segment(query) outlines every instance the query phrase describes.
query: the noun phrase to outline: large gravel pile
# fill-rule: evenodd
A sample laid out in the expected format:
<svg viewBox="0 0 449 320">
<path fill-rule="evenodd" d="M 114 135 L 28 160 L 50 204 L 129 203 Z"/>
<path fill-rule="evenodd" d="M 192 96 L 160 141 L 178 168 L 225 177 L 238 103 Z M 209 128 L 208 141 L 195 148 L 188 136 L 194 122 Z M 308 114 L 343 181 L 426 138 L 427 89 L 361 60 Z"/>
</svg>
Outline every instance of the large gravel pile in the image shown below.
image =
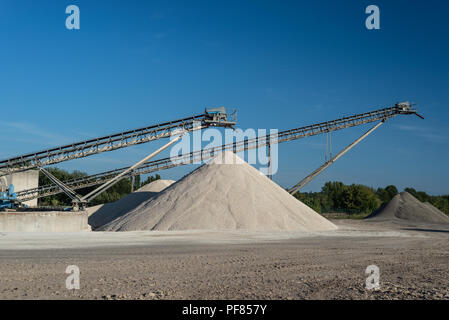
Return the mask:
<svg viewBox="0 0 449 320">
<path fill-rule="evenodd" d="M 231 152 L 226 152 L 217 156 L 207 164 L 202 166 L 169 187 L 155 197 L 145 202 L 130 212 L 104 226 L 99 230 L 112 231 L 157 230 L 193 230 L 197 229 L 232 230 L 238 229 L 259 230 L 295 230 L 310 231 L 333 230 L 337 227 L 304 204 L 296 199 L 278 185 L 266 177 L 250 165 Z M 223 158 L 226 164 L 222 164 Z"/>
<path fill-rule="evenodd" d="M 449 223 L 449 217 L 429 203 L 423 203 L 407 192 L 402 192 L 394 197 L 394 198 L 383 207 L 367 217 L 367 219 L 378 220 L 384 220 L 416 222 L 439 223 Z"/>
<path fill-rule="evenodd" d="M 144 202 L 153 197 L 176 181 L 172 180 L 157 180 L 141 187 L 141 188 L 117 201 L 112 203 L 103 204 L 91 207 L 87 209 L 89 217 L 88 220 L 89 225 L 94 229 L 104 225 L 125 214 L 134 209 Z"/>
</svg>

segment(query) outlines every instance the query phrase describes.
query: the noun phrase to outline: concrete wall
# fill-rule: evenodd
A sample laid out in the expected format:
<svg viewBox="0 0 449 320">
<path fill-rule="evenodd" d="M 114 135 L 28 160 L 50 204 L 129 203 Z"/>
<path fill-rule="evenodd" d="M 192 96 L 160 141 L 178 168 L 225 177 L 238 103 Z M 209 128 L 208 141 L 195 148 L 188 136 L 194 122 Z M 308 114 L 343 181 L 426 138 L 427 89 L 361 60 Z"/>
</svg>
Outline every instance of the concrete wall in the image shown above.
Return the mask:
<svg viewBox="0 0 449 320">
<path fill-rule="evenodd" d="M 9 187 L 10 184 L 13 184 L 15 192 L 38 187 L 39 174 L 39 170 L 27 170 L 29 171 L 15 173 L 11 175 L 0 177 L 0 189 L 4 190 Z M 29 201 L 23 202 L 29 206 L 37 206 L 37 198 Z"/>
<path fill-rule="evenodd" d="M 69 232 L 92 231 L 88 223 L 88 216 L 86 211 L 74 212 L 47 211 L 41 212 L 22 212 L 0 212 L 0 232 Z"/>
<path fill-rule="evenodd" d="M 10 179 L 9 177 L 11 176 L 3 176 L 1 177 L 0 178 L 0 192 L 4 192 L 9 187 L 9 183 L 8 183 Z"/>
</svg>

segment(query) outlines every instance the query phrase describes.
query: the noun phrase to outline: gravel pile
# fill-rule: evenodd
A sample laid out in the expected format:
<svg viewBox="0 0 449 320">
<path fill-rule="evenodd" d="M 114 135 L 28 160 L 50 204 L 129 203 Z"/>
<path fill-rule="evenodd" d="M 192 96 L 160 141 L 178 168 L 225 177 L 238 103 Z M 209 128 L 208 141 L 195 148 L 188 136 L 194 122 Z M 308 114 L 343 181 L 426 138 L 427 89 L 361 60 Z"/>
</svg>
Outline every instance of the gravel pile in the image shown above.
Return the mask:
<svg viewBox="0 0 449 320">
<path fill-rule="evenodd" d="M 259 171 L 231 152 L 227 152 L 218 155 L 208 163 L 202 166 L 172 185 L 156 196 L 146 201 L 133 210 L 100 228 L 105 231 L 166 230 L 202 230 L 206 229 L 221 230 L 234 230 L 238 229 L 259 230 L 291 230 L 314 231 L 331 230 L 338 229 L 335 225 L 295 198 L 278 185 L 263 175 Z"/>
</svg>

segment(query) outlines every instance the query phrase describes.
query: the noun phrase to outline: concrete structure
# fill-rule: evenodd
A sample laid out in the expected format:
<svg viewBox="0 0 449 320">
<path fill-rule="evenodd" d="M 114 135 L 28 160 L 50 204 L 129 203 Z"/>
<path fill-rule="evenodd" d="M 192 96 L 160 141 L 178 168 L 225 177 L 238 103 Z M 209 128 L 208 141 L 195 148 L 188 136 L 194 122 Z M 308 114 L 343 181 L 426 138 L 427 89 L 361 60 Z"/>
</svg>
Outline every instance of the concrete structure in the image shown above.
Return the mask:
<svg viewBox="0 0 449 320">
<path fill-rule="evenodd" d="M 12 212 L 0 212 L 0 232 L 69 232 L 92 231 L 88 223 L 88 216 L 86 211 L 77 212 L 51 211 L 34 212 L 24 211 Z"/>
<path fill-rule="evenodd" d="M 29 171 L 14 173 L 15 174 L 0 177 L 0 191 L 3 191 L 7 189 L 11 183 L 14 185 L 14 191 L 16 192 L 29 189 L 37 188 L 39 179 L 39 170 L 27 170 Z M 37 206 L 37 198 L 32 200 L 26 201 L 24 203 L 29 206 Z"/>
</svg>

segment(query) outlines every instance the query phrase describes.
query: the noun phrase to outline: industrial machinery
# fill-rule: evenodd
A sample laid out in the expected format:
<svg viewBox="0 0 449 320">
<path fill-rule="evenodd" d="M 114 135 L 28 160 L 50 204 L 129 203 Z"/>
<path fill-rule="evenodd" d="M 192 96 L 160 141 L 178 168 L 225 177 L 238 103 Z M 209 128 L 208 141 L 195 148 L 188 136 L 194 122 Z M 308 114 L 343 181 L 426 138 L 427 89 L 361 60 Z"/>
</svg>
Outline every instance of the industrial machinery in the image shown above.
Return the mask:
<svg viewBox="0 0 449 320">
<path fill-rule="evenodd" d="M 100 186 L 86 195 L 83 196 L 78 194 L 63 182 L 59 180 L 44 168 L 39 166 L 39 168 L 43 174 L 44 174 L 60 188 L 72 201 L 72 205 L 73 211 L 77 211 L 84 208 L 87 203 L 88 203 L 105 191 L 121 180 L 127 173 L 137 169 L 141 166 L 147 161 L 181 139 L 183 135 L 187 133 L 187 131 L 181 131 L 176 133 L 176 136 L 169 142 L 144 158 L 132 166 L 128 168 L 113 178 L 105 182 Z"/>
<path fill-rule="evenodd" d="M 375 125 L 369 130 L 360 137 L 339 152 L 336 156 L 332 157 L 319 167 L 299 182 L 294 186 L 287 191 L 292 195 L 294 194 L 303 188 L 311 181 L 346 153 L 367 137 L 379 127 L 384 123 L 385 123 L 386 119 L 383 119 Z M 396 104 L 398 111 L 404 114 L 410 114 L 411 111 L 416 115 L 422 119 L 424 119 L 424 117 L 420 115 L 415 111 L 411 110 L 411 104 L 408 102 L 405 102 Z M 331 150 L 330 141 L 329 137 L 326 146 L 326 150 Z"/>
<path fill-rule="evenodd" d="M 0 210 L 10 209 L 14 209 L 20 207 L 22 202 L 17 199 L 17 195 L 14 191 L 14 186 L 11 184 L 8 189 L 5 190 L 0 193 Z"/>
<path fill-rule="evenodd" d="M 335 156 L 324 162 L 325 163 L 315 170 L 310 174 L 299 182 L 294 186 L 287 191 L 292 195 L 294 194 L 304 187 L 317 176 L 321 173 L 347 152 L 354 147 L 363 140 L 381 125 L 386 121 L 382 120 L 365 133 L 364 134 L 342 150 Z"/>
<path fill-rule="evenodd" d="M 410 103 L 396 103 L 394 106 L 365 113 L 350 116 L 334 120 L 282 131 L 275 134 L 270 134 L 231 143 L 220 146 L 208 148 L 170 158 L 164 158 L 143 163 L 137 168 L 130 169 L 130 167 L 117 169 L 64 182 L 64 184 L 74 190 L 102 184 L 120 175 L 121 178 L 129 177 L 156 172 L 162 170 L 206 160 L 214 157 L 218 152 L 227 151 L 239 152 L 271 145 L 277 143 L 292 141 L 311 136 L 328 133 L 347 128 L 375 122 L 383 123 L 389 119 L 398 115 L 408 115 L 415 114 L 422 118 L 412 107 Z M 24 201 L 61 193 L 61 189 L 56 184 L 52 184 L 18 192 L 18 198 Z M 225 112 L 219 110 L 215 111 L 210 109 L 205 111 L 205 115 L 204 123 L 207 117 L 214 119 L 214 112 L 218 112 L 215 116 L 215 122 L 228 126 L 235 122 L 230 121 L 229 116 L 224 119 L 219 119 Z M 335 157 L 323 168 L 318 172 L 321 172 L 369 134 L 381 125 L 377 123 L 375 127 L 362 136 L 356 143 L 349 146 L 346 151 L 340 153 Z"/>
<path fill-rule="evenodd" d="M 75 159 L 86 157 L 92 155 L 115 150 L 164 138 L 170 137 L 173 133 L 181 130 L 189 132 L 195 130 L 206 128 L 210 126 L 221 127 L 233 127 L 236 123 L 235 112 L 228 114 L 225 107 L 211 109 L 206 109 L 203 114 L 198 115 L 136 129 L 87 140 L 49 149 L 14 157 L 8 159 L 0 160 L 0 177 L 14 173 L 28 170 Z"/>
<path fill-rule="evenodd" d="M 208 124 L 210 126 L 228 126 L 232 128 L 233 128 L 236 122 L 236 111 L 234 110 L 233 112 L 227 113 L 225 107 L 216 107 L 218 108 L 213 108 L 205 109 L 205 114 L 204 123 Z"/>
<path fill-rule="evenodd" d="M 63 192 L 72 199 L 73 209 L 76 210 L 84 205 L 121 180 L 122 176 L 128 175 L 128 169 L 109 180 L 103 182 L 104 184 L 87 195 L 83 196 L 78 195 L 71 187 L 60 181 L 43 167 L 47 165 L 84 157 L 91 155 L 114 150 L 134 145 L 169 137 L 176 137 L 164 146 L 129 168 L 129 171 L 137 169 L 151 158 L 164 150 L 177 141 L 185 134 L 191 131 L 198 130 L 212 126 L 215 127 L 233 127 L 236 123 L 236 111 L 228 114 L 225 107 L 216 108 L 206 109 L 203 114 L 150 126 L 75 143 L 34 153 L 27 154 L 20 156 L 0 161 L 0 177 L 10 174 L 37 168 L 55 184 L 60 192 Z M 8 200 L 8 205 L 5 200 L 5 204 L 13 208 L 12 200 Z"/>
</svg>

